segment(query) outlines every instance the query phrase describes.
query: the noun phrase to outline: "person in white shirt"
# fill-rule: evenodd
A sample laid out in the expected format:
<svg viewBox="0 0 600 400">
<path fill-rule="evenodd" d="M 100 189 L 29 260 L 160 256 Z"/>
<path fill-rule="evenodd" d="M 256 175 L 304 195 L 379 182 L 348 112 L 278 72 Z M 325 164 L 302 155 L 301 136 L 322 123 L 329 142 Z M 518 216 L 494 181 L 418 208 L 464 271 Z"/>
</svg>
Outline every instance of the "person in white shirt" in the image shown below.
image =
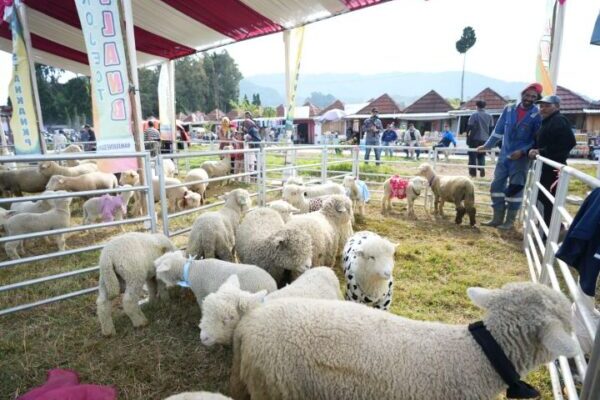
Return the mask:
<svg viewBox="0 0 600 400">
<path fill-rule="evenodd" d="M 418 147 L 420 143 L 421 139 L 421 134 L 419 130 L 415 128 L 414 123 L 408 123 L 408 129 L 405 131 L 403 140 L 407 146 L 414 147 Z M 408 152 L 408 158 L 414 158 L 415 150 L 411 149 Z M 420 150 L 416 149 L 416 159 L 418 160 L 420 156 Z"/>
<path fill-rule="evenodd" d="M 64 132 L 62 129 L 60 130 L 54 134 L 52 140 L 53 140 L 54 150 L 59 153 L 62 149 L 66 147 L 67 143 L 67 139 L 65 135 L 64 136 Z"/>
</svg>

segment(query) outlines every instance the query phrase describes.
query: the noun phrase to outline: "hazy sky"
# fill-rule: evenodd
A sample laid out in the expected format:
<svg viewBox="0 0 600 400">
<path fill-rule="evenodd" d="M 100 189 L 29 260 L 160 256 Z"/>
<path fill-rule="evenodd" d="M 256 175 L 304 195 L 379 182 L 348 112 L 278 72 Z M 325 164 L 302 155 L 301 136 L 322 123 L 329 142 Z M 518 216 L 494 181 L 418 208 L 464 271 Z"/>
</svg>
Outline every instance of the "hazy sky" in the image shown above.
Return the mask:
<svg viewBox="0 0 600 400">
<path fill-rule="evenodd" d="M 432 72 L 461 70 L 463 58 L 455 51 L 455 43 L 465 26 L 471 26 L 476 30 L 477 42 L 467 55 L 466 70 L 505 80 L 524 81 L 535 81 L 535 58 L 545 18 L 545 0 L 506 0 L 502 1 L 464 0 L 398 0 L 309 25 L 306 30 L 301 73 L 341 72 L 366 74 L 382 72 Z M 567 0 L 565 27 L 558 83 L 595 99 L 600 99 L 600 46 L 589 45 L 592 29 L 600 8 L 600 2 L 589 0 Z M 244 76 L 284 71 L 283 42 L 282 33 L 230 45 L 226 48 L 236 60 Z M 10 72 L 10 54 L 0 52 L 0 103 L 5 102 Z"/>
</svg>

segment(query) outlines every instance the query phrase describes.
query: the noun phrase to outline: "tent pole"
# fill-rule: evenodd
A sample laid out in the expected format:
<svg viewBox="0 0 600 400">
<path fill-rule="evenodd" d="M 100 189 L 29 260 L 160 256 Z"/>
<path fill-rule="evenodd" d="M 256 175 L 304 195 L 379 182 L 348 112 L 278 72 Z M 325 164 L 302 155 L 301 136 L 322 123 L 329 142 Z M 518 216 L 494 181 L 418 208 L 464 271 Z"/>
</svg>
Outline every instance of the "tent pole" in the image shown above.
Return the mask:
<svg viewBox="0 0 600 400">
<path fill-rule="evenodd" d="M 172 124 L 172 142 L 174 147 L 176 147 L 176 134 L 177 130 L 176 113 L 175 87 L 175 64 L 174 60 L 169 60 L 167 63 L 169 83 L 169 92 L 171 97 L 169 105 L 169 116 L 171 120 Z"/>
<path fill-rule="evenodd" d="M 556 94 L 560 61 L 564 26 L 564 22 L 566 9 L 566 1 L 561 5 L 558 0 L 555 3 L 554 20 L 552 34 L 551 45 L 550 64 L 549 68 L 550 78 L 553 86 L 552 90 L 553 94 Z"/>
<path fill-rule="evenodd" d="M 285 30 L 283 33 L 284 46 L 285 68 L 285 99 L 284 116 L 287 122 L 287 112 L 290 106 L 291 88 L 291 80 L 290 45 L 290 39 L 291 35 L 289 30 Z M 286 132 L 288 127 L 286 123 Z"/>
</svg>

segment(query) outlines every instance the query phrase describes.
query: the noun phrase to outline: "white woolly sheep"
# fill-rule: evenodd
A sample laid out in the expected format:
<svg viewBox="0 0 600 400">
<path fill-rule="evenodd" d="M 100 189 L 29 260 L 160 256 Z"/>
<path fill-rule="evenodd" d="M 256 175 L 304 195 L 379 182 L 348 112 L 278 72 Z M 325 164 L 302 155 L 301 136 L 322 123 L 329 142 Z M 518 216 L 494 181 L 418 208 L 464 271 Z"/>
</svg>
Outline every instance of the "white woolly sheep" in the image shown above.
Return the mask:
<svg viewBox="0 0 600 400">
<path fill-rule="evenodd" d="M 378 309 L 388 310 L 392 301 L 393 283 L 394 255 L 396 245 L 372 232 L 362 231 L 354 234 L 347 242 L 343 251 L 343 269 L 346 281 L 346 300 L 362 303 Z"/>
<path fill-rule="evenodd" d="M 234 261 L 235 232 L 240 222 L 242 215 L 250 208 L 252 203 L 248 192 L 243 189 L 236 189 L 221 196 L 226 202 L 220 210 L 213 212 L 207 212 L 200 215 L 195 221 L 192 226 L 187 248 L 187 254 L 199 259 L 202 258 L 217 258 L 226 261 Z"/>
<path fill-rule="evenodd" d="M 113 196 L 107 194 L 102 196 L 89 199 L 83 204 L 83 224 L 89 224 L 101 220 L 104 222 L 111 222 L 114 220 L 120 221 L 127 213 L 127 206 L 134 192 L 132 191 L 126 191 Z M 129 185 L 124 185 L 123 188 L 127 188 L 132 187 Z M 121 225 L 121 229 L 124 230 L 124 225 Z"/>
<path fill-rule="evenodd" d="M 119 184 L 122 186 L 127 185 L 134 186 L 138 186 L 140 183 L 140 178 L 138 172 L 134 170 L 128 170 L 121 173 L 119 180 Z M 141 205 L 141 197 L 143 194 L 137 191 L 133 193 L 133 202 L 131 214 L 135 216 L 141 215 L 142 208 Z"/>
<path fill-rule="evenodd" d="M 170 188 L 166 189 L 166 195 L 168 202 L 168 211 L 180 210 L 184 208 L 189 208 L 198 207 L 201 201 L 197 196 L 189 195 L 189 190 L 185 187 L 179 187 L 175 188 Z M 139 186 L 140 182 L 140 177 L 137 171 L 133 170 L 129 170 L 122 173 L 119 181 L 121 185 Z M 141 198 L 142 194 L 139 192 L 135 192 L 133 198 L 132 215 L 141 215 Z M 160 201 L 160 186 L 158 177 L 153 176 L 152 180 L 154 199 L 155 203 Z M 165 186 L 179 184 L 182 182 L 175 178 L 165 178 Z M 188 194 L 187 199 L 185 194 Z"/>
<path fill-rule="evenodd" d="M 188 190 L 184 193 L 184 196 L 182 202 L 181 200 L 180 206 L 181 208 L 186 209 L 191 209 L 201 207 L 199 206 L 203 203 L 202 198 L 202 196 L 198 193 Z"/>
<path fill-rule="evenodd" d="M 185 282 L 193 292 L 200 308 L 206 296 L 217 291 L 222 284 L 232 275 L 237 275 L 243 289 L 254 293 L 260 291 L 272 292 L 277 289 L 276 284 L 272 277 L 262 269 L 254 265 L 233 263 L 216 259 L 190 260 L 186 258 L 183 251 L 176 251 L 167 253 L 155 260 L 156 274 L 157 279 L 165 284 L 167 288 L 174 286 L 181 282 Z M 185 279 L 185 264 L 190 261 L 188 268 L 187 281 Z"/>
<path fill-rule="evenodd" d="M 83 152 L 83 150 L 79 145 L 71 144 L 70 145 L 66 147 L 63 151 L 63 153 L 74 153 Z M 69 167 L 73 167 L 78 165 L 80 164 L 80 160 L 68 160 L 64 161 L 65 165 Z"/>
<path fill-rule="evenodd" d="M 36 193 L 43 192 L 46 188 L 49 178 L 40 173 L 37 167 L 28 167 L 26 168 L 22 168 L 0 171 L 0 189 L 3 197 L 9 197 L 12 195 L 20 197 L 23 195 L 23 192 L 32 193 Z"/>
<path fill-rule="evenodd" d="M 138 302 L 142 294 L 144 282 L 146 283 L 150 300 L 154 300 L 157 296 L 157 289 L 159 296 L 166 296 L 165 287 L 157 282 L 154 261 L 166 252 L 176 250 L 168 238 L 162 234 L 155 234 L 136 232 L 129 232 L 111 239 L 102 250 L 99 259 L 99 293 L 96 301 L 97 307 L 97 312 L 103 335 L 107 336 L 115 334 L 115 330 L 112 318 L 112 300 L 120 294 L 124 293 L 122 302 L 124 311 L 131 320 L 134 327 L 140 327 L 147 324 L 147 320 L 141 310 Z"/>
<path fill-rule="evenodd" d="M 352 200 L 353 208 L 355 212 L 358 210 L 359 215 L 364 215 L 365 204 L 369 199 L 369 192 L 365 182 L 359 181 L 356 177 L 352 176 L 345 176 L 343 180 L 343 185 L 346 191 L 346 195 Z"/>
<path fill-rule="evenodd" d="M 353 214 L 351 201 L 344 195 L 333 195 L 325 201 L 321 210 L 307 214 L 293 215 L 285 227 L 293 227 L 308 233 L 311 237 L 312 249 L 312 265 L 317 265 L 334 267 L 336 258 L 341 255 L 344 246 L 348 238 L 353 234 L 351 222 Z"/>
<path fill-rule="evenodd" d="M 115 189 L 118 185 L 117 178 L 112 173 L 96 172 L 92 172 L 86 174 L 72 177 L 68 177 L 60 175 L 53 175 L 48 182 L 47 187 L 48 190 L 62 190 L 78 192 L 79 191 L 84 191 L 106 189 Z"/>
<path fill-rule="evenodd" d="M 248 394 L 254 399 L 394 399 L 493 399 L 507 387 L 465 325 L 453 325 L 412 320 L 350 302 L 287 298 L 265 303 L 244 315 L 235 331 L 230 395 L 236 399 Z M 482 322 L 504 351 L 521 376 L 560 355 L 571 357 L 577 353 L 577 344 L 570 336 L 571 326 L 569 303 L 564 295 L 545 286 L 532 283 L 515 283 L 496 289 L 470 288 L 467 293 L 473 302 L 487 312 Z"/>
<path fill-rule="evenodd" d="M 455 223 L 460 225 L 466 212 L 468 213 L 470 225 L 473 226 L 476 224 L 475 192 L 474 184 L 468 177 L 460 176 L 442 176 L 435 174 L 431 165 L 424 163 L 419 168 L 418 174 L 426 179 L 429 183 L 435 198 L 434 215 L 444 216 L 443 206 L 445 201 L 454 202 L 456 209 L 456 214 Z"/>
<path fill-rule="evenodd" d="M 304 186 L 303 176 L 291 176 L 287 178 L 284 184 L 285 185 L 292 184 L 300 186 Z"/>
<path fill-rule="evenodd" d="M 240 262 L 256 265 L 266 270 L 275 280 L 280 287 L 312 266 L 312 252 L 311 237 L 300 228 L 285 226 L 283 220 L 278 212 L 265 206 L 250 211 L 244 218 L 236 230 L 235 241 L 235 249 Z"/>
<path fill-rule="evenodd" d="M 172 160 L 168 159 L 163 159 L 163 173 L 165 177 L 169 177 L 171 178 L 175 176 L 176 174 L 176 166 L 174 162 Z"/>
<path fill-rule="evenodd" d="M 383 185 L 384 191 L 381 204 L 382 208 L 382 214 L 385 215 L 391 211 L 392 201 L 395 198 L 401 199 L 406 198 L 408 207 L 408 216 L 412 218 L 416 218 L 414 211 L 414 202 L 420 195 L 427 182 L 424 178 L 418 177 L 414 177 L 410 179 L 403 179 L 396 175 L 394 175 L 386 180 Z"/>
<path fill-rule="evenodd" d="M 308 198 L 306 195 L 306 187 L 290 184 L 283 187 L 282 199 L 298 209 L 302 213 L 306 213 L 321 210 L 323 203 L 330 195 Z"/>
<path fill-rule="evenodd" d="M 327 267 L 315 267 L 305 272 L 291 284 L 269 294 L 262 292 L 254 294 L 240 288 L 239 279 L 234 275 L 228 278 L 226 282 L 214 293 L 207 296 L 202 304 L 202 316 L 199 327 L 201 329 L 200 340 L 206 346 L 211 346 L 215 344 L 231 345 L 234 331 L 240 319 L 244 313 L 263 302 L 288 297 L 340 300 L 341 298 L 339 281 L 333 271 Z"/>
<path fill-rule="evenodd" d="M 195 168 L 190 170 L 183 181 L 187 183 L 191 182 L 210 179 L 205 170 L 201 168 Z M 193 184 L 189 184 L 188 189 L 199 194 L 202 196 L 202 204 L 204 204 L 204 194 L 209 183 L 197 183 Z"/>
<path fill-rule="evenodd" d="M 231 398 L 218 393 L 206 392 L 186 392 L 170 396 L 163 400 L 232 400 Z"/>
<path fill-rule="evenodd" d="M 42 213 L 47 211 L 51 209 L 52 205 L 48 201 L 44 199 L 45 200 L 31 201 L 27 201 L 15 203 L 11 203 L 10 210 L 16 213 Z M 44 192 L 43 191 L 42 195 L 48 195 L 56 193 L 53 191 L 48 190 Z"/>
<path fill-rule="evenodd" d="M 230 174 L 231 168 L 231 154 L 225 154 L 221 160 L 217 161 L 213 160 L 205 161 L 199 166 L 207 173 L 210 178 L 221 177 L 225 176 Z M 225 146 L 222 150 L 231 150 L 234 148 L 231 146 Z M 227 180 L 223 180 L 220 184 L 225 184 Z"/>
<path fill-rule="evenodd" d="M 60 175 L 70 177 L 78 176 L 89 173 L 98 171 L 97 165 L 93 163 L 83 163 L 79 165 L 71 167 L 67 167 L 61 166 L 57 163 L 53 161 L 46 161 L 39 164 L 38 167 L 39 170 L 42 175 L 49 177 L 56 175 Z"/>
<path fill-rule="evenodd" d="M 51 199 L 45 200 L 53 207 L 49 210 L 42 213 L 22 213 L 11 216 L 5 223 L 4 226 L 7 236 L 11 236 L 29 233 L 48 231 L 58 229 L 67 228 L 70 224 L 70 206 L 71 198 L 62 198 L 60 199 Z M 18 240 L 5 243 L 5 249 L 8 256 L 12 259 L 16 259 L 20 258 L 19 251 L 23 254 L 25 253 L 24 240 Z M 59 251 L 65 251 L 65 234 L 53 235 L 53 236 Z"/>
<path fill-rule="evenodd" d="M 283 200 L 276 200 L 268 204 L 268 207 L 278 212 L 282 218 L 285 224 L 290 220 L 292 214 L 300 213 L 300 210 L 296 208 L 289 203 Z"/>
<path fill-rule="evenodd" d="M 311 198 L 335 194 L 345 194 L 345 190 L 343 186 L 339 184 L 332 182 L 327 182 L 327 183 L 308 186 L 304 186 L 305 194 L 307 198 Z"/>
</svg>

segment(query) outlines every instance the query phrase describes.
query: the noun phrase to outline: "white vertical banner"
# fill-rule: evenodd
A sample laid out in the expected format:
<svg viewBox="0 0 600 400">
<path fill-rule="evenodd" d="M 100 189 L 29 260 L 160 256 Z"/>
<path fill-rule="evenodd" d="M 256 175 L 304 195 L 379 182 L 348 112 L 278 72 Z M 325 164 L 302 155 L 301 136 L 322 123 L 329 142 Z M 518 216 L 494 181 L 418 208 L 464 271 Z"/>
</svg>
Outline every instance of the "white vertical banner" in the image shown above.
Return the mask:
<svg viewBox="0 0 600 400">
<path fill-rule="evenodd" d="M 173 102 L 173 98 L 170 85 L 170 69 L 168 65 L 169 61 L 161 65 L 159 74 L 158 87 L 158 102 L 160 126 L 160 132 L 161 140 L 174 141 L 174 121 L 172 120 L 171 105 Z"/>
</svg>

